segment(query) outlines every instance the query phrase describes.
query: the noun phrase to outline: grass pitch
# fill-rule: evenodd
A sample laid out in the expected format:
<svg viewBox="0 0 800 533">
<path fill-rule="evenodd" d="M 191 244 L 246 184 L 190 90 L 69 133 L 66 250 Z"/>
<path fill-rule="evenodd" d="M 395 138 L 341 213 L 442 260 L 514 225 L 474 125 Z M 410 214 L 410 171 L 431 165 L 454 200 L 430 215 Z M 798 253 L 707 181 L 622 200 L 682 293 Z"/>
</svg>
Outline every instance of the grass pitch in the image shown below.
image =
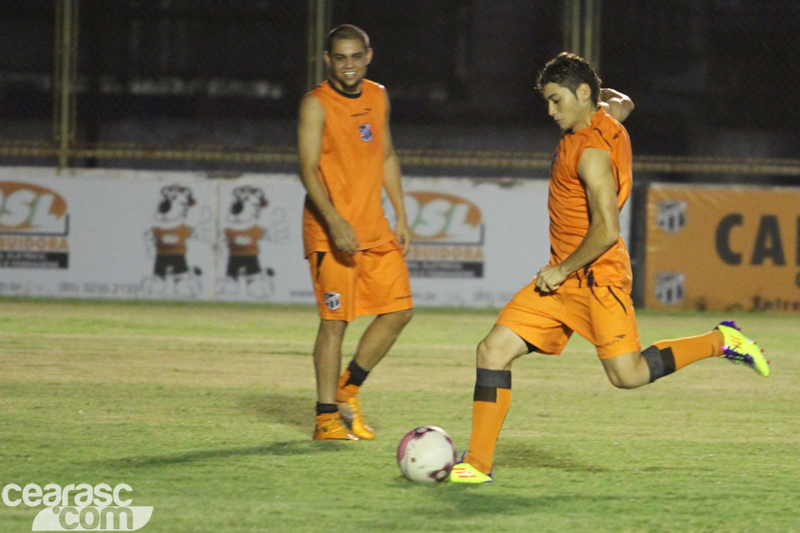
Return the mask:
<svg viewBox="0 0 800 533">
<path fill-rule="evenodd" d="M 393 457 L 403 433 L 422 424 L 443 426 L 463 449 L 469 441 L 475 346 L 495 321 L 495 311 L 420 310 L 388 356 L 362 388 L 362 405 L 379 438 L 372 442 L 312 442 L 314 381 L 311 352 L 318 321 L 314 308 L 272 306 L 29 300 L 3 299 L 0 304 L 0 484 L 129 484 L 133 505 L 155 507 L 145 532 L 501 531 L 800 532 L 800 318 L 792 315 L 740 314 L 737 322 L 768 351 L 774 374 L 765 380 L 750 370 L 718 360 L 700 362 L 645 388 L 621 391 L 610 386 L 590 344 L 575 336 L 561 358 L 530 355 L 515 363 L 513 405 L 499 440 L 494 484 L 479 486 L 413 484 L 401 478 Z M 710 314 L 639 313 L 642 343 L 702 333 L 728 317 Z M 8 507 L 0 501 L 0 532 L 28 532 L 41 507 Z M 352 324 L 345 343 L 346 364 L 368 319 Z"/>
</svg>

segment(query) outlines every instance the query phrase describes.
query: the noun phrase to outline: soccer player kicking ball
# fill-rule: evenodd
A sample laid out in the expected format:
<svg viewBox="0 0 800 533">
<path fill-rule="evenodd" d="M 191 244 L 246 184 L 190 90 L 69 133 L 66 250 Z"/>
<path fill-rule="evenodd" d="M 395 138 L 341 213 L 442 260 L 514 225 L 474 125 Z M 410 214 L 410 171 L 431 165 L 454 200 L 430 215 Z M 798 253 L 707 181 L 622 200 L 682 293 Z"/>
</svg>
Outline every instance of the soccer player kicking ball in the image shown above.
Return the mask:
<svg viewBox="0 0 800 533">
<path fill-rule="evenodd" d="M 620 234 L 619 212 L 628 198 L 632 187 L 632 152 L 628 133 L 621 123 L 634 107 L 630 100 L 618 92 L 600 88 L 600 78 L 583 58 L 564 52 L 546 64 L 539 78 L 538 87 L 547 102 L 549 112 L 564 132 L 551 167 L 549 202 L 551 254 L 549 263 L 541 268 L 533 281 L 517 293 L 502 310 L 496 323 L 477 348 L 477 377 L 474 391 L 472 432 L 468 451 L 451 472 L 450 481 L 461 483 L 490 483 L 496 442 L 511 402 L 511 365 L 515 359 L 529 352 L 559 355 L 574 331 L 594 344 L 609 379 L 614 386 L 628 389 L 641 387 L 703 358 L 720 357 L 751 367 L 765 378 L 771 372 L 761 350 L 730 322 L 723 322 L 705 335 L 659 342 L 642 350 L 631 298 L 632 276 L 629 255 Z"/>
<path fill-rule="evenodd" d="M 304 96 L 300 107 L 298 137 L 301 179 L 307 191 L 303 220 L 304 253 L 308 261 L 321 319 L 314 349 L 314 361 L 317 385 L 316 423 L 313 438 L 317 440 L 372 440 L 376 435 L 364 418 L 357 395 L 368 374 L 386 354 L 412 317 L 413 307 L 409 277 L 404 258 L 410 243 L 410 232 L 406 219 L 399 164 L 391 138 L 389 124 L 390 105 L 384 87 L 364 78 L 373 53 L 366 32 L 352 25 L 341 25 L 328 34 L 324 58 L 329 69 L 329 79 Z M 361 315 L 377 315 L 361 337 L 354 357 L 340 377 L 343 337 L 349 323 Z M 382 207 L 383 188 L 398 218 L 393 232 Z"/>
</svg>

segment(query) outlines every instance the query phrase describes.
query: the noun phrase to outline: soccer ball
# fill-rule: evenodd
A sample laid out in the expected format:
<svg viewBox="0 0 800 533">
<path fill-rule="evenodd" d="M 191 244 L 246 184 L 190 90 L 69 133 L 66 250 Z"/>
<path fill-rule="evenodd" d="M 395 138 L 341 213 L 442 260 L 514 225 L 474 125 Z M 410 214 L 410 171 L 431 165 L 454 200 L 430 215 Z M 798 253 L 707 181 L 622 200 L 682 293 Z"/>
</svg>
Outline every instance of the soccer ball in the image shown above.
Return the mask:
<svg viewBox="0 0 800 533">
<path fill-rule="evenodd" d="M 403 476 L 412 481 L 429 482 L 441 482 L 447 479 L 456 461 L 456 451 L 452 440 L 446 432 L 437 426 L 423 426 L 410 431 L 400 441 L 397 452 L 397 462 Z"/>
</svg>

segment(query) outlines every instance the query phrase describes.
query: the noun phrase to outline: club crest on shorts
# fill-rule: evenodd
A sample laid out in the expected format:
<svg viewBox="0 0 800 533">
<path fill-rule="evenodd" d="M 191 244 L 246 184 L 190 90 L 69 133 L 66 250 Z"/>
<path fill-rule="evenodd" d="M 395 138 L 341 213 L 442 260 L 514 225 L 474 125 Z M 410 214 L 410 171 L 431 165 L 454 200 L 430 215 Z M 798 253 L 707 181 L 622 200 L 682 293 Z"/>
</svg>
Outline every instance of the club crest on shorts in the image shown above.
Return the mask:
<svg viewBox="0 0 800 533">
<path fill-rule="evenodd" d="M 372 133 L 370 124 L 363 124 L 359 126 L 360 136 L 362 141 L 366 142 L 370 142 L 373 138 L 373 134 Z"/>
<path fill-rule="evenodd" d="M 326 292 L 325 295 L 325 303 L 328 308 L 332 311 L 338 309 L 341 305 L 340 293 L 334 292 Z"/>
</svg>

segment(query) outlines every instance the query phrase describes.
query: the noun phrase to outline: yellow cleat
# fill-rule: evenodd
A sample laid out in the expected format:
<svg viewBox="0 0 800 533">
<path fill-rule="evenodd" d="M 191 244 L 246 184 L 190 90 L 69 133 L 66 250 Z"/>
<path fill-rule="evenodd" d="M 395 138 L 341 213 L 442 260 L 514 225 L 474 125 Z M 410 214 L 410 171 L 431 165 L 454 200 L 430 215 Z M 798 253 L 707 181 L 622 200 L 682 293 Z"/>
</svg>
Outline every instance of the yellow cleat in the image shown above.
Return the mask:
<svg viewBox="0 0 800 533">
<path fill-rule="evenodd" d="M 464 462 L 455 464 L 449 476 L 448 480 L 455 483 L 463 483 L 478 484 L 493 482 L 491 475 L 484 474 L 468 463 L 462 463 Z"/>
<path fill-rule="evenodd" d="M 352 396 L 342 401 L 337 397 L 337 405 L 343 421 L 347 426 L 352 434 L 361 440 L 373 440 L 375 437 L 375 432 L 367 423 L 360 407 L 360 402 L 356 396 Z"/>
<path fill-rule="evenodd" d="M 339 413 L 327 413 L 316 416 L 316 425 L 313 436 L 313 440 L 346 440 L 344 441 L 358 440 L 358 438 L 351 434 L 343 423 Z"/>
<path fill-rule="evenodd" d="M 742 364 L 753 369 L 760 375 L 767 378 L 770 374 L 769 361 L 766 360 L 762 349 L 757 346 L 756 343 L 744 336 L 733 321 L 724 321 L 716 327 L 723 335 L 723 353 L 722 357 L 736 364 Z"/>
</svg>

